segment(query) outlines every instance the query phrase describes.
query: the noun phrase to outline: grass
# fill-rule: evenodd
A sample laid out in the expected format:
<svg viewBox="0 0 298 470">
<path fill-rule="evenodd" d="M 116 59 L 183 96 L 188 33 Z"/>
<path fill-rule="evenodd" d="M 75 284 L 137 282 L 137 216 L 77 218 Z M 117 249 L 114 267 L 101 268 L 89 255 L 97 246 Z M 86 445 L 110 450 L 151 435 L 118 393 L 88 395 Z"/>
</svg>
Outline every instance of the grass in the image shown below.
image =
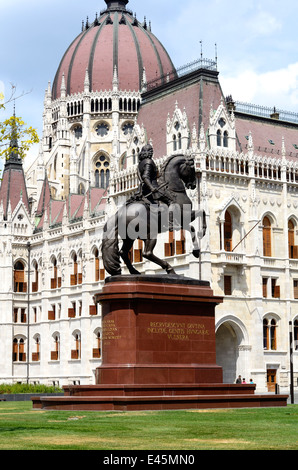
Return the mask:
<svg viewBox="0 0 298 470">
<path fill-rule="evenodd" d="M 266 408 L 244 409 L 173 411 L 123 412 L 57 411 L 32 410 L 32 402 L 0 402 L 0 450 L 154 450 L 259 450 L 298 450 L 298 405 L 291 405 L 281 408 Z"/>
</svg>

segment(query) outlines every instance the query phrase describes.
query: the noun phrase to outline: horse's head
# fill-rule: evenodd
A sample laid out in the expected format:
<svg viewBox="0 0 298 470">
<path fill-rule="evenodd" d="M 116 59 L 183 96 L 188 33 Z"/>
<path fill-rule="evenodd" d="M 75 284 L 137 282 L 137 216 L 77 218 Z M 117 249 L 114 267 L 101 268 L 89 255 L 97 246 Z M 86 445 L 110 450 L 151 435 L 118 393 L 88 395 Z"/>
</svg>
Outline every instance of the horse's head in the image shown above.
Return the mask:
<svg viewBox="0 0 298 470">
<path fill-rule="evenodd" d="M 190 189 L 196 189 L 196 178 L 194 158 L 184 156 L 183 154 L 176 154 L 168 158 L 161 168 L 161 174 L 160 183 L 165 182 L 168 184 L 168 189 L 169 189 L 175 192 L 185 192 L 185 188 Z"/>
<path fill-rule="evenodd" d="M 184 183 L 187 189 L 195 189 L 196 187 L 196 180 L 195 163 L 193 158 L 189 158 L 185 157 L 185 161 L 181 164 L 180 169 L 180 177 Z"/>
</svg>

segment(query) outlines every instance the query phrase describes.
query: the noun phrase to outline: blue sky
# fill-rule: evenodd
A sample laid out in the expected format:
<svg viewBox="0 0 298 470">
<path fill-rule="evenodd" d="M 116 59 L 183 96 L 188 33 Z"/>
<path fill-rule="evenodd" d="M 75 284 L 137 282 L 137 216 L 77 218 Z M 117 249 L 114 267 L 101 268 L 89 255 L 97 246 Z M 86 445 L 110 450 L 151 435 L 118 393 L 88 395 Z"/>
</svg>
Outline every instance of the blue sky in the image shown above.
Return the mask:
<svg viewBox="0 0 298 470">
<path fill-rule="evenodd" d="M 297 0 L 215 0 L 152 0 L 148 2 L 137 0 L 130 0 L 128 8 L 136 12 L 139 21 L 143 21 L 144 15 L 152 24 L 152 30 L 167 49 L 176 67 L 182 66 L 200 57 L 202 40 L 204 57 L 213 59 L 215 55 L 215 42 L 217 45 L 219 78 L 225 95 L 231 94 L 236 100 L 298 112 L 298 76 L 297 31 L 298 4 Z M 104 0 L 25 0 L 0 0 L 0 37 L 1 45 L 0 92 L 4 91 L 7 97 L 10 91 L 10 82 L 17 86 L 17 94 L 31 91 L 16 103 L 17 114 L 23 117 L 26 122 L 36 128 L 41 136 L 44 93 L 49 81 L 53 81 L 56 70 L 65 51 L 73 39 L 80 33 L 82 21 L 88 16 L 91 22 L 95 17 L 95 13 L 105 8 Z M 12 105 L 6 110 L 9 115 L 12 111 Z"/>
</svg>

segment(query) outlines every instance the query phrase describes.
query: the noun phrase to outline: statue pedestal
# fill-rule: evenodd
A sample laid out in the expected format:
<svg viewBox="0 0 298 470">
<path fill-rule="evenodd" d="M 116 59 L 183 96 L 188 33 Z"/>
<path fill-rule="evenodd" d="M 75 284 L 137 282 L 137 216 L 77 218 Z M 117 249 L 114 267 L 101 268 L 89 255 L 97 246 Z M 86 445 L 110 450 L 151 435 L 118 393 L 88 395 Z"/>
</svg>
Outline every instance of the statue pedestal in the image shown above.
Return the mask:
<svg viewBox="0 0 298 470">
<path fill-rule="evenodd" d="M 32 398 L 33 408 L 71 410 L 115 410 L 120 411 L 139 410 L 192 409 L 272 406 L 286 406 L 288 397 L 284 395 L 255 395 L 255 385 L 222 384 L 222 369 L 216 365 L 215 326 L 215 307 L 224 300 L 214 296 L 209 283 L 171 276 L 145 276 L 117 276 L 107 279 L 103 291 L 96 296 L 96 302 L 101 302 L 103 317 L 102 346 L 103 364 L 96 371 L 96 385 L 64 387 L 65 395 L 61 397 L 48 397 Z"/>
<path fill-rule="evenodd" d="M 222 369 L 216 365 L 215 330 L 215 306 L 222 302 L 222 298 L 214 297 L 209 283 L 169 276 L 118 276 L 110 278 L 97 298 L 102 306 L 103 323 L 102 336 L 102 367 L 97 369 L 97 384 L 169 384 L 222 383 Z"/>
</svg>

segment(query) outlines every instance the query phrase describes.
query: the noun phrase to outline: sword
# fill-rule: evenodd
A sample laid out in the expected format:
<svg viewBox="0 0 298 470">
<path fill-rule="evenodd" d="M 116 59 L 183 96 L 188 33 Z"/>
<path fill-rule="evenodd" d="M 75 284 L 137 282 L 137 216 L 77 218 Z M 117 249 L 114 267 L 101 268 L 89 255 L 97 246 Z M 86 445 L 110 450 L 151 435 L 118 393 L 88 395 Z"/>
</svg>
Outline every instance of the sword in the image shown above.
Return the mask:
<svg viewBox="0 0 298 470">
<path fill-rule="evenodd" d="M 145 197 L 146 197 L 150 196 L 156 192 L 157 192 L 161 189 L 167 186 L 168 186 L 169 183 L 166 182 L 164 183 L 158 187 L 153 191 L 152 191 L 148 194 L 145 195 Z"/>
</svg>

